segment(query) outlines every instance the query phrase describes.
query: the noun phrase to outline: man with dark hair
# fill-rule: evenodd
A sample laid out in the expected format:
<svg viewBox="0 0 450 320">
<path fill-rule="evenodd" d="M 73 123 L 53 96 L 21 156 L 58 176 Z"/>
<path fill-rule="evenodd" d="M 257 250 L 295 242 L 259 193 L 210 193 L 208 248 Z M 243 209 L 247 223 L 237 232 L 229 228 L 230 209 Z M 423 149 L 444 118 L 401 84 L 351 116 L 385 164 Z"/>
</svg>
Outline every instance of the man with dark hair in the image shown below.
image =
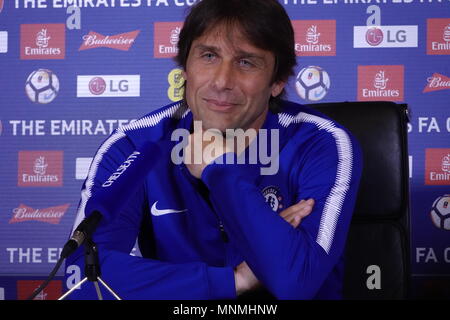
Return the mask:
<svg viewBox="0 0 450 320">
<path fill-rule="evenodd" d="M 207 1 L 198 4 L 196 9 L 187 17 L 178 42 L 179 51 L 175 61 L 185 70 L 190 50 L 193 42 L 211 28 L 220 25 L 224 27 L 224 36 L 231 40 L 233 33 L 237 30 L 256 47 L 271 52 L 274 56 L 275 62 L 271 82 L 286 82 L 293 73 L 293 68 L 296 64 L 294 33 L 289 17 L 282 6 L 276 1 Z M 282 99 L 284 91 L 276 96 L 271 96 L 269 102 L 272 111 L 278 111 L 278 105 L 276 101 Z"/>
<path fill-rule="evenodd" d="M 137 193 L 132 195 L 125 207 L 112 222 L 100 225 L 93 238 L 99 248 L 102 276 L 124 299 L 231 299 L 261 287 L 278 299 L 337 299 L 342 297 L 343 254 L 360 176 L 360 152 L 356 142 L 344 128 L 322 115 L 303 106 L 279 99 L 295 65 L 294 36 L 290 21 L 283 7 L 275 0 L 203 0 L 194 5 L 180 33 L 178 62 L 183 69 L 185 96 L 183 101 L 162 108 L 114 132 L 99 148 L 84 184 L 75 227 L 85 216 L 86 204 L 123 161 L 139 146 L 151 140 L 162 150 L 153 160 L 155 164 Z M 78 298 L 96 298 L 92 286 L 84 284 L 74 295 Z M 68 268 L 72 263 L 83 267 L 83 252 L 81 248 L 68 261 Z M 137 238 L 142 258 L 129 255 Z M 173 137 L 184 137 L 181 145 Z"/>
</svg>

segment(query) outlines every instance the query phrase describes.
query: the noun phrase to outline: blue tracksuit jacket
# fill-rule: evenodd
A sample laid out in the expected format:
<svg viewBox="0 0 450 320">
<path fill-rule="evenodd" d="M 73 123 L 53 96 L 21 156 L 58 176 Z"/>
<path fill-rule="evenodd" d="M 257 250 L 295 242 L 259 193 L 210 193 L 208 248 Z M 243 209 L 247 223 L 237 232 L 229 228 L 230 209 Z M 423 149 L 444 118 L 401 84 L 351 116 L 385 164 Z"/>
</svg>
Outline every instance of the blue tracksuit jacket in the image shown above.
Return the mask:
<svg viewBox="0 0 450 320">
<path fill-rule="evenodd" d="M 191 129 L 193 115 L 183 103 L 175 103 L 155 111 L 132 123 L 116 130 L 98 149 L 83 187 L 75 227 L 85 216 L 84 210 L 86 203 L 95 191 L 139 145 L 148 139 L 157 142 L 162 148 L 155 165 L 136 194 L 131 195 L 125 207 L 111 224 L 100 224 L 93 238 L 99 248 L 102 277 L 123 299 L 236 299 L 233 269 L 244 260 L 270 293 L 278 299 L 341 299 L 343 268 L 343 252 L 356 197 L 361 171 L 361 154 L 357 143 L 347 130 L 319 113 L 304 106 L 284 101 L 281 112 L 276 114 L 269 112 L 263 129 L 279 129 L 279 171 L 273 175 L 260 175 L 259 164 L 223 164 L 213 163 L 207 166 L 199 180 L 191 176 L 184 164 L 174 164 L 171 160 L 171 151 L 176 142 L 171 142 L 171 133 L 178 128 Z M 295 229 L 279 215 L 282 210 L 302 200 L 315 199 L 314 211 Z M 88 282 L 72 294 L 70 298 L 87 299 L 97 297 L 93 285 Z M 83 247 L 67 259 L 66 268 L 75 263 L 84 271 Z M 129 255 L 137 240 L 144 258 Z"/>
</svg>

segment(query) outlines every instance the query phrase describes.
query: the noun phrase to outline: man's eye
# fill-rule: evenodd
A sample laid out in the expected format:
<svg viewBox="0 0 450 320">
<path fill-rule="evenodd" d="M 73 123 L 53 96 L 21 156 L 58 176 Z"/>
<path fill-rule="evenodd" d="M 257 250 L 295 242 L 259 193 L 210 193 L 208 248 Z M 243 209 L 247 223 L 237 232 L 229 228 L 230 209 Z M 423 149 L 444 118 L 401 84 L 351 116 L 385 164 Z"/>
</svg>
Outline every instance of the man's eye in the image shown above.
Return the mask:
<svg viewBox="0 0 450 320">
<path fill-rule="evenodd" d="M 201 58 L 207 61 L 209 61 L 213 60 L 216 56 L 214 53 L 206 52 L 207 53 L 203 53 L 201 56 Z"/>
<path fill-rule="evenodd" d="M 242 67 L 246 68 L 250 68 L 254 66 L 254 64 L 250 61 L 245 59 L 241 59 L 240 61 L 239 59 L 239 65 Z"/>
</svg>

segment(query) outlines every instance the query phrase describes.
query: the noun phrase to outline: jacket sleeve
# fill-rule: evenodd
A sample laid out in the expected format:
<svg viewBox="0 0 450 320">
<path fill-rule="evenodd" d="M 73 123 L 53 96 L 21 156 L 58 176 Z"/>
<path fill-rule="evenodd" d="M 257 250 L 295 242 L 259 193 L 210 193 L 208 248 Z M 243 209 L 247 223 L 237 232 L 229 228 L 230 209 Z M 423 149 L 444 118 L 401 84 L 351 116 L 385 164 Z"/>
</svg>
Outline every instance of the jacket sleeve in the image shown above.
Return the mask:
<svg viewBox="0 0 450 320">
<path fill-rule="evenodd" d="M 146 192 L 143 185 L 135 194 L 131 195 L 124 208 L 113 221 L 107 224 L 101 222 L 92 237 L 98 248 L 101 273 L 101 277 L 122 299 L 227 299 L 236 298 L 233 268 L 211 267 L 202 262 L 178 264 L 169 263 L 130 255 L 138 237 L 146 200 Z M 118 136 L 113 135 L 103 143 L 95 156 L 87 178 L 83 185 L 82 195 L 74 228 L 83 220 L 85 215 L 84 210 L 86 203 L 95 191 L 117 168 L 134 150 L 134 144 L 125 136 Z M 84 246 L 82 246 L 66 260 L 66 281 L 76 264 L 84 275 Z M 87 282 L 69 296 L 70 299 L 98 299 L 92 282 Z M 100 284 L 104 298 L 114 298 Z"/>
<path fill-rule="evenodd" d="M 276 298 L 283 299 L 313 299 L 324 282 L 337 263 L 343 251 L 356 197 L 361 171 L 361 157 L 358 145 L 343 129 L 338 138 L 327 134 L 322 136 L 296 152 L 302 155 L 297 158 L 294 166 L 288 170 L 295 183 L 295 201 L 311 198 L 315 199 L 315 205 L 311 214 L 303 219 L 299 227 L 295 229 L 281 217 L 270 209 L 255 182 L 258 174 L 257 166 L 221 164 L 217 161 L 205 168 L 202 178 L 210 190 L 211 200 L 223 222 L 225 228 L 236 247 L 240 248 L 243 257 L 257 277 Z"/>
</svg>

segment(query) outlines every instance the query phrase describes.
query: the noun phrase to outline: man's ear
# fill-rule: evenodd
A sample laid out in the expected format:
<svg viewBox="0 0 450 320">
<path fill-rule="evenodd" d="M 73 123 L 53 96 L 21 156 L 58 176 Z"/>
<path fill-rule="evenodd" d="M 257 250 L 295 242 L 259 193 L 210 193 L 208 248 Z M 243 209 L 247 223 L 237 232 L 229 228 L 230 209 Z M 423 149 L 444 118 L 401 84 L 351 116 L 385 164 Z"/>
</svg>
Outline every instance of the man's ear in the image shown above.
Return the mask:
<svg viewBox="0 0 450 320">
<path fill-rule="evenodd" d="M 286 81 L 277 81 L 279 82 L 274 82 L 271 87 L 272 87 L 271 93 L 272 97 L 277 97 L 283 90 L 286 84 Z"/>
<path fill-rule="evenodd" d="M 185 69 L 183 67 L 181 74 L 183 78 L 183 80 L 184 78 L 186 82 L 187 76 Z"/>
</svg>

